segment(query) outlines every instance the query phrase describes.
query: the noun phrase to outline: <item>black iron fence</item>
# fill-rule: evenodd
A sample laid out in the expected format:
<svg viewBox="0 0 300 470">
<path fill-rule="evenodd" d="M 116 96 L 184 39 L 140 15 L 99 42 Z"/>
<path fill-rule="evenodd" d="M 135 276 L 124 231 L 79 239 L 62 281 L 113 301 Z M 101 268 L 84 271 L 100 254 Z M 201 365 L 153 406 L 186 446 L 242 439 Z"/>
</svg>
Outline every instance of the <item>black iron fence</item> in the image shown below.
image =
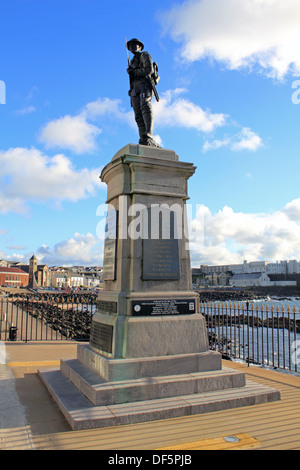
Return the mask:
<svg viewBox="0 0 300 470">
<path fill-rule="evenodd" d="M 300 369 L 300 311 L 294 306 L 271 305 L 265 302 L 257 303 L 246 301 L 241 303 L 221 302 L 201 302 L 201 313 L 205 316 L 208 332 L 210 348 L 219 351 L 224 358 L 244 361 L 248 363 L 283 369 L 296 372 Z"/>
<path fill-rule="evenodd" d="M 298 372 L 300 368 L 300 310 L 295 307 L 282 307 L 245 301 L 240 303 L 222 302 L 201 302 L 199 311 L 205 316 L 208 332 L 210 349 L 219 351 L 224 358 L 244 361 L 248 363 L 273 367 Z M 92 319 L 96 309 L 97 294 L 44 294 L 38 293 L 27 295 L 12 295 L 0 298 L 0 341 L 41 341 L 66 340 L 89 341 Z"/>
<path fill-rule="evenodd" d="M 6 297 L 0 297 L 0 341 L 41 341 L 66 340 L 89 341 L 92 317 L 95 311 L 96 305 L 96 295 L 86 294 L 63 294 L 59 295 L 51 294 L 42 294 L 41 293 L 26 295 L 10 295 Z"/>
</svg>

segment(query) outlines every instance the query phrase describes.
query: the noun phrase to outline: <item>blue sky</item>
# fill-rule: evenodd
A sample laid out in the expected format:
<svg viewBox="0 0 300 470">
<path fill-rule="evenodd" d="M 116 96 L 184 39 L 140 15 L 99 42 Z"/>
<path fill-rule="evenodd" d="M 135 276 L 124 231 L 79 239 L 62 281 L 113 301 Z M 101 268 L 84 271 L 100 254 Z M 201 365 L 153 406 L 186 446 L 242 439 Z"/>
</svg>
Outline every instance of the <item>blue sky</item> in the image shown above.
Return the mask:
<svg viewBox="0 0 300 470">
<path fill-rule="evenodd" d="M 41 263 L 64 265 L 102 265 L 102 240 L 97 235 L 97 207 L 105 202 L 106 190 L 99 180 L 100 171 L 120 148 L 139 141 L 128 97 L 127 60 L 125 38 L 139 37 L 158 65 L 161 78 L 158 87 L 161 101 L 153 104 L 155 116 L 154 132 L 164 148 L 175 150 L 181 160 L 194 163 L 198 169 L 189 182 L 189 194 L 193 217 L 191 229 L 200 231 L 202 236 L 191 244 L 192 265 L 240 263 L 244 260 L 261 260 L 300 259 L 300 196 L 299 192 L 300 156 L 299 124 L 300 120 L 300 81 L 300 4 L 297 0 L 213 0 L 170 1 L 165 0 L 11 0 L 1 4 L 0 30 L 1 52 L 0 80 L 6 84 L 5 102 L 0 92 L 0 233 L 0 258 L 26 261 L 35 253 Z"/>
</svg>

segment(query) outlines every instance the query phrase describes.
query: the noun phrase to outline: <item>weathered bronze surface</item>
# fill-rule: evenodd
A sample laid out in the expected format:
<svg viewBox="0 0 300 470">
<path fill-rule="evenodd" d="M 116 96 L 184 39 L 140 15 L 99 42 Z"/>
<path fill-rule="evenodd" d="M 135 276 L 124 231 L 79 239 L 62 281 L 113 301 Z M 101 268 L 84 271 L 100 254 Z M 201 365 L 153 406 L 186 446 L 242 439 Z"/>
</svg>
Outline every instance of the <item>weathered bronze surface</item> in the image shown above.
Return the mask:
<svg viewBox="0 0 300 470">
<path fill-rule="evenodd" d="M 90 342 L 91 346 L 106 352 L 112 353 L 113 326 L 104 324 L 97 322 L 92 322 L 91 332 L 90 337 Z"/>
<path fill-rule="evenodd" d="M 131 105 L 134 111 L 135 119 L 138 127 L 140 139 L 138 144 L 150 146 L 159 147 L 153 138 L 153 122 L 152 99 L 153 94 L 158 102 L 159 98 L 156 88 L 159 79 L 157 71 L 157 64 L 153 62 L 151 56 L 147 51 L 143 51 L 145 45 L 135 37 L 126 43 L 127 48 L 133 55 L 132 59 L 128 58 L 128 64 L 127 73 L 129 74 L 130 86 L 129 95 L 131 99 Z"/>
<path fill-rule="evenodd" d="M 178 239 L 143 239 L 143 280 L 174 280 L 180 278 L 179 249 Z"/>
</svg>

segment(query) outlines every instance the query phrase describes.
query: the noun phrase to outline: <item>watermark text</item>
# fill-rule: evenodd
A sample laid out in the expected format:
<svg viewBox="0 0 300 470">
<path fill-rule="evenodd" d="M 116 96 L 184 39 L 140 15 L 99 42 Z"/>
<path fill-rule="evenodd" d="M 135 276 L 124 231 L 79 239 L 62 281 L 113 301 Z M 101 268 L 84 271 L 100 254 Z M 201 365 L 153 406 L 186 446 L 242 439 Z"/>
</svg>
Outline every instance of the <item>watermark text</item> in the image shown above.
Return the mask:
<svg viewBox="0 0 300 470">
<path fill-rule="evenodd" d="M 6 104 L 6 86 L 4 81 L 0 80 L 0 104 Z"/>
<path fill-rule="evenodd" d="M 300 103 L 300 80 L 295 80 L 294 82 L 293 80 L 292 87 L 294 89 L 296 89 L 297 90 L 292 93 L 292 97 L 291 99 L 293 104 L 297 104 L 296 105 Z"/>
<path fill-rule="evenodd" d="M 143 239 L 141 240 L 149 239 L 153 240 L 158 239 L 174 239 L 183 240 L 187 249 L 190 249 L 189 244 L 194 242 L 204 244 L 204 221 L 198 219 L 195 224 L 196 214 L 201 205 L 185 204 L 173 203 L 175 204 L 152 204 L 148 206 L 141 204 L 128 204 L 128 198 L 123 195 L 119 197 L 118 211 L 112 204 L 102 204 L 98 206 L 96 213 L 102 219 L 97 223 L 96 232 L 98 238 L 113 239 L 117 238 L 123 240 L 129 239 L 134 240 Z"/>
</svg>

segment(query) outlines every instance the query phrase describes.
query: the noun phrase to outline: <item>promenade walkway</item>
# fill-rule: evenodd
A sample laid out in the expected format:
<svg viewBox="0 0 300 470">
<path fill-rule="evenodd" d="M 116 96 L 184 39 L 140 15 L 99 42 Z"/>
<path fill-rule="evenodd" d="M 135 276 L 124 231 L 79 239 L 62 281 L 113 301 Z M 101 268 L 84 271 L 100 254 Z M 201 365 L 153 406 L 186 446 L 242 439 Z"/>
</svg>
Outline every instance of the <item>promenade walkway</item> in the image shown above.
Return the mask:
<svg viewBox="0 0 300 470">
<path fill-rule="evenodd" d="M 280 390 L 282 399 L 276 402 L 204 414 L 110 428 L 79 431 L 72 431 L 55 403 L 47 391 L 37 373 L 38 369 L 58 367 L 60 358 L 76 358 L 77 342 L 50 341 L 25 343 L 19 342 L 0 342 L 0 450 L 156 450 L 161 449 L 177 451 L 182 450 L 254 449 L 271 450 L 300 450 L 300 377 L 228 361 L 224 361 L 224 366 L 242 370 L 246 373 L 248 379 Z"/>
</svg>

